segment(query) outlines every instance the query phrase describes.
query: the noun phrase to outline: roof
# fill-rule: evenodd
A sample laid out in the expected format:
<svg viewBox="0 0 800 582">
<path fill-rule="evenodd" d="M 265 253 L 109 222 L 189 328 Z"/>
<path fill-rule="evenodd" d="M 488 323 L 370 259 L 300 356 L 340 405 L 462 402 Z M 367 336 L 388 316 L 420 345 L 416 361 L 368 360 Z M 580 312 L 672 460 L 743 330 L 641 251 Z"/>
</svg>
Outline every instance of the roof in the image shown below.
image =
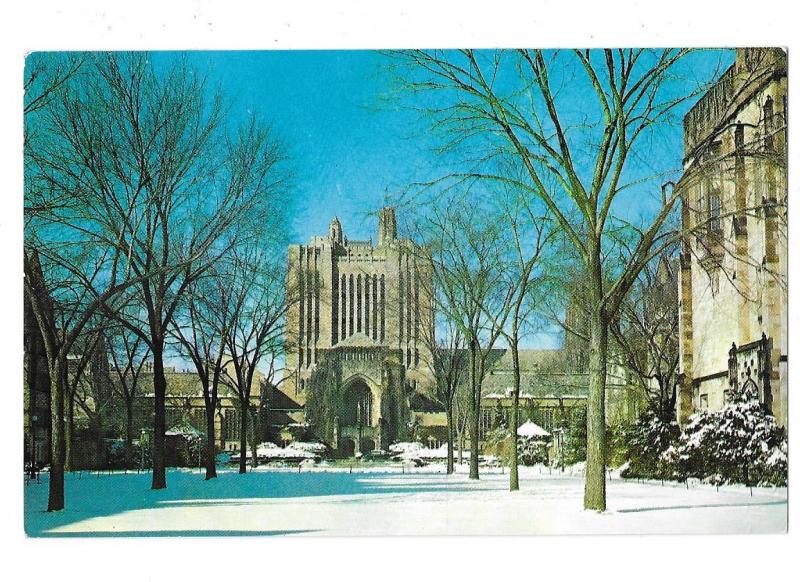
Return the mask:
<svg viewBox="0 0 800 582">
<path fill-rule="evenodd" d="M 294 400 L 287 394 L 283 391 L 279 389 L 272 389 L 269 399 L 269 408 L 272 410 L 299 410 L 303 408 L 303 406 Z"/>
<path fill-rule="evenodd" d="M 531 421 L 528 421 L 518 427 L 517 434 L 524 437 L 549 437 L 550 433 Z"/>
<path fill-rule="evenodd" d="M 415 392 L 412 396 L 409 404 L 412 411 L 433 413 L 438 412 L 444 412 L 445 410 L 443 406 L 428 396 L 420 392 Z"/>
<path fill-rule="evenodd" d="M 174 397 L 178 396 L 199 397 L 203 395 L 202 383 L 196 372 L 187 370 L 183 371 L 165 370 L 165 377 L 167 384 L 166 395 Z M 153 375 L 152 371 L 143 371 L 139 378 L 138 393 L 145 396 L 154 394 Z M 223 397 L 235 397 L 235 391 L 221 379 L 218 388 L 218 396 Z M 252 392 L 257 395 L 260 375 L 258 371 L 253 379 Z"/>
<path fill-rule="evenodd" d="M 195 437 L 202 436 L 204 433 L 196 428 L 190 424 L 186 423 L 175 426 L 165 432 L 165 436 L 182 436 Z"/>
<path fill-rule="evenodd" d="M 544 349 L 542 350 L 519 350 L 521 381 L 521 394 L 527 397 L 542 397 L 567 394 L 582 395 L 588 391 L 588 383 L 585 373 L 574 373 L 565 370 L 564 353 L 562 349 Z M 494 349 L 488 358 L 486 375 L 482 385 L 484 396 L 497 398 L 508 394 L 514 383 L 512 351 L 508 349 Z"/>
</svg>

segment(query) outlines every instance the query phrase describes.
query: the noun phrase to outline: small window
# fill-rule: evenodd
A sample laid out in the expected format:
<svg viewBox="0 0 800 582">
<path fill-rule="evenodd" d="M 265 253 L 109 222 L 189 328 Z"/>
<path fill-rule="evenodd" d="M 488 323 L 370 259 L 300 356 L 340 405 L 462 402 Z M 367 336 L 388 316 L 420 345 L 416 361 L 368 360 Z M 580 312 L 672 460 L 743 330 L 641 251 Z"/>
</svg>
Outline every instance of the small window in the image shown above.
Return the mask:
<svg viewBox="0 0 800 582">
<path fill-rule="evenodd" d="M 708 395 L 706 394 L 701 394 L 700 397 L 699 402 L 699 406 L 700 410 L 707 410 L 708 408 Z"/>
<path fill-rule="evenodd" d="M 735 146 L 736 150 L 741 150 L 744 146 L 744 126 L 740 122 L 736 124 L 734 136 L 735 142 Z"/>
</svg>

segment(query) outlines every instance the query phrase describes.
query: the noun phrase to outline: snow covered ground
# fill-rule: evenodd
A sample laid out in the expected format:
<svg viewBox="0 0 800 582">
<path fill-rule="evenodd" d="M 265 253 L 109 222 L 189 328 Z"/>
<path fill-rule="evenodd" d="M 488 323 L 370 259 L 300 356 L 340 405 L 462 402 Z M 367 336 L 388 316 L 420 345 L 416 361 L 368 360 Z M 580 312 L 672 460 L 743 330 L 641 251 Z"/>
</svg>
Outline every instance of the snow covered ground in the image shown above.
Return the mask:
<svg viewBox="0 0 800 582">
<path fill-rule="evenodd" d="M 498 469 L 484 470 L 479 481 L 470 481 L 464 472 L 447 477 L 440 466 L 414 468 L 336 469 L 264 469 L 242 475 L 223 469 L 218 479 L 206 482 L 197 470 L 170 470 L 166 490 L 150 491 L 150 474 L 68 474 L 66 488 L 67 510 L 51 514 L 46 513 L 47 477 L 43 476 L 42 483 L 25 486 L 25 525 L 30 536 L 133 535 L 269 535 L 292 534 L 318 535 L 443 534 L 748 533 L 775 533 L 787 530 L 787 489 L 755 488 L 723 487 L 718 490 L 711 486 L 629 482 L 613 477 L 608 483 L 608 511 L 604 514 L 582 511 L 582 477 L 523 466 L 520 492 L 508 493 L 508 474 Z"/>
</svg>

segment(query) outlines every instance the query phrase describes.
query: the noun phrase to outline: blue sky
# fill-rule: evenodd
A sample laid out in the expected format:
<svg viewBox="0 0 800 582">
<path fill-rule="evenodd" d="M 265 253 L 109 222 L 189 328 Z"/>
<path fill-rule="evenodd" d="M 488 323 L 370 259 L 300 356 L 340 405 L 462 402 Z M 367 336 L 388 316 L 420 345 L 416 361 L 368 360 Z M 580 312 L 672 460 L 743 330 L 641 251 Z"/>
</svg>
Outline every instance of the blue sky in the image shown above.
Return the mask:
<svg viewBox="0 0 800 582">
<path fill-rule="evenodd" d="M 370 51 L 226 51 L 189 53 L 192 65 L 208 71 L 212 86 L 219 86 L 227 98 L 232 99 L 234 112 L 255 112 L 271 123 L 290 157 L 298 205 L 292 227 L 296 242 L 306 241 L 312 235 L 325 233 L 332 214 L 338 214 L 349 238 L 364 239 L 374 235 L 374 219 L 367 214 L 411 182 L 440 175 L 437 166 L 443 163 L 431 150 L 438 142 L 418 115 L 399 104 L 388 104 L 380 98 L 390 90 L 390 82 L 384 68 L 392 62 L 389 56 Z M 674 126 L 667 128 L 649 150 L 649 159 L 631 159 L 631 166 L 639 164 L 643 172 L 651 172 L 655 168 L 680 168 L 682 150 L 680 118 L 688 108 L 687 104 L 678 109 Z M 704 51 L 691 56 L 679 69 L 689 90 L 732 62 L 731 51 Z M 575 91 L 570 97 L 576 111 L 581 111 L 583 96 Z M 635 193 L 630 196 L 635 213 L 637 200 L 645 201 Z"/>
<path fill-rule="evenodd" d="M 294 185 L 299 203 L 293 226 L 295 241 L 304 243 L 311 235 L 325 234 L 333 214 L 338 214 L 349 239 L 374 238 L 374 220 L 368 213 L 380 207 L 385 199 L 422 175 L 431 175 L 432 157 L 428 151 L 435 143 L 426 138 L 416 114 L 398 106 L 389 109 L 380 98 L 388 89 L 387 76 L 380 71 L 388 59 L 379 53 L 363 51 L 276 51 L 272 52 L 209 52 L 191 54 L 193 64 L 208 69 L 212 83 L 218 83 L 227 97 L 233 99 L 235 109 L 256 112 L 270 122 L 285 145 L 294 175 Z"/>
<path fill-rule="evenodd" d="M 226 97 L 233 101 L 233 111 L 254 112 L 269 121 L 285 145 L 293 172 L 297 205 L 292 227 L 294 241 L 302 242 L 314 235 L 326 233 L 332 215 L 338 215 L 349 239 L 374 238 L 374 219 L 369 214 L 410 183 L 441 175 L 443 159 L 431 152 L 438 142 L 417 114 L 404 107 L 381 99 L 391 88 L 385 68 L 391 62 L 388 56 L 373 51 L 229 51 L 189 53 L 192 65 L 207 70 L 212 84 L 221 88 Z M 630 165 L 634 172 L 651 173 L 655 170 L 680 169 L 682 153 L 682 129 L 680 121 L 691 102 L 676 111 L 675 122 L 650 143 L 647 157 L 631 158 Z M 685 80 L 685 90 L 690 91 L 726 68 L 732 61 L 732 51 L 702 51 L 685 60 L 677 71 Z M 647 201 L 643 189 L 627 195 L 625 212 L 646 213 Z M 560 333 L 554 330 L 528 339 L 528 347 L 556 347 L 560 342 Z M 568 92 L 567 108 L 583 116 L 585 93 Z"/>
<path fill-rule="evenodd" d="M 325 234 L 333 214 L 338 215 L 349 239 L 367 239 L 376 235 L 373 212 L 412 183 L 446 175 L 448 160 L 432 151 L 440 143 L 424 119 L 406 106 L 420 101 L 381 99 L 392 91 L 391 78 L 386 69 L 393 63 L 390 56 L 372 51 L 225 51 L 188 53 L 190 65 L 208 73 L 211 88 L 219 87 L 232 106 L 233 116 L 255 113 L 270 123 L 285 147 L 292 173 L 296 201 L 291 229 L 293 242 L 304 242 L 314 235 Z M 677 180 L 682 158 L 682 118 L 695 99 L 676 108 L 673 122 L 648 139 L 647 146 L 628 161 L 629 180 L 669 170 Z M 667 90 L 686 94 L 721 73 L 733 60 L 733 51 L 710 50 L 693 53 L 674 70 L 680 78 Z M 566 117 L 573 116 L 576 122 L 593 112 L 586 104 L 592 102 L 591 90 L 582 83 L 572 83 L 573 70 L 552 70 L 551 79 L 561 75 L 561 109 Z M 667 177 L 658 177 L 661 182 L 638 185 L 620 198 L 617 213 L 629 220 L 648 213 L 652 195 Z M 525 339 L 526 347 L 559 347 L 563 333 L 555 327 Z M 158 53 L 156 58 L 168 60 L 178 53 Z M 429 94 L 415 99 L 435 99 Z"/>
</svg>

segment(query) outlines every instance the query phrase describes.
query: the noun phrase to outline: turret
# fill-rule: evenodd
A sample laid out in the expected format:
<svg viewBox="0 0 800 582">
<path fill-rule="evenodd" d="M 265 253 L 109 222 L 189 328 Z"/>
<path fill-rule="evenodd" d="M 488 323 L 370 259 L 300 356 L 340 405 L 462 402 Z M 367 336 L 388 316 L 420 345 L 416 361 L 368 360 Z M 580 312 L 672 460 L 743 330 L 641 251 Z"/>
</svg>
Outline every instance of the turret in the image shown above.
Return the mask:
<svg viewBox="0 0 800 582">
<path fill-rule="evenodd" d="M 397 231 L 395 211 L 394 207 L 384 207 L 379 212 L 379 219 L 377 237 L 378 246 L 383 246 L 389 244 L 397 239 Z"/>
<path fill-rule="evenodd" d="M 338 217 L 335 216 L 332 220 L 329 227 L 329 237 L 334 244 L 343 244 L 343 234 L 341 225 L 339 221 Z"/>
</svg>

